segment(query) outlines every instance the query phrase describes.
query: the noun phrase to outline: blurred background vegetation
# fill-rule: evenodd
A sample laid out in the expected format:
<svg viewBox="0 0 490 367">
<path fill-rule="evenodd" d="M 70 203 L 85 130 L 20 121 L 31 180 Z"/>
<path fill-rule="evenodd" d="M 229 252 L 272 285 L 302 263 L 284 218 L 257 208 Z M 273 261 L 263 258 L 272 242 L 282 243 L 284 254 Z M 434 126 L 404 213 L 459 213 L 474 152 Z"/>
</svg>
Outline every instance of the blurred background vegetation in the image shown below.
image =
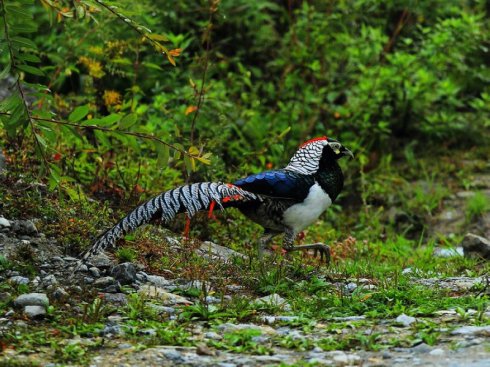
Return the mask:
<svg viewBox="0 0 490 367">
<path fill-rule="evenodd" d="M 348 184 L 341 201 L 354 207 L 397 203 L 408 211 L 431 215 L 448 191 L 446 182 L 433 184 L 438 167 L 445 164 L 444 174 L 452 174 L 464 186 L 461 167 L 451 161 L 451 156 L 488 156 L 490 93 L 488 1 L 343 0 L 260 0 L 206 1 L 126 0 L 110 1 L 2 0 L 0 10 L 0 72 L 2 79 L 0 110 L 1 143 L 8 160 L 18 165 L 39 168 L 48 178 L 50 187 L 76 200 L 88 195 L 128 203 L 187 181 L 208 180 L 232 181 L 248 173 L 284 166 L 298 145 L 310 137 L 326 135 L 335 137 L 354 152 L 357 160 L 343 163 Z M 424 178 L 425 184 L 413 186 L 410 181 Z M 437 157 L 427 164 L 426 157 Z M 364 212 L 372 221 L 373 213 Z"/>
</svg>

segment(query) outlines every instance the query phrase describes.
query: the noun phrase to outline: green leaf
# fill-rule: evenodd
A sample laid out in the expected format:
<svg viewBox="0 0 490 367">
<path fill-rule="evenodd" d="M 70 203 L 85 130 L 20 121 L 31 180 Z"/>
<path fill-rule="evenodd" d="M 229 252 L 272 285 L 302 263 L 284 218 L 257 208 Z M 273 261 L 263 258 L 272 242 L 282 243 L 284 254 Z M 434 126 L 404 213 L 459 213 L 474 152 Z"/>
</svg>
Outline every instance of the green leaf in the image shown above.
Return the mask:
<svg viewBox="0 0 490 367">
<path fill-rule="evenodd" d="M 11 38 L 12 44 L 20 47 L 24 47 L 32 49 L 37 49 L 37 47 L 35 43 L 29 39 L 24 37 L 17 36 Z"/>
<path fill-rule="evenodd" d="M 7 63 L 7 64 L 3 70 L 1 71 L 0 72 L 0 80 L 1 80 L 8 76 L 11 68 L 11 64 L 10 59 Z"/>
<path fill-rule="evenodd" d="M 45 75 L 39 68 L 35 67 L 25 64 L 18 64 L 20 65 L 16 65 L 16 66 L 18 69 L 28 73 L 31 74 L 39 76 L 43 76 Z"/>
<path fill-rule="evenodd" d="M 158 154 L 158 166 L 163 167 L 167 166 L 169 159 L 170 155 L 170 151 L 168 146 L 160 143 L 161 142 L 155 142 L 155 146 Z"/>
<path fill-rule="evenodd" d="M 69 115 L 68 120 L 70 122 L 77 122 L 83 119 L 89 112 L 89 106 L 87 105 L 82 105 L 84 106 L 79 106 L 73 110 L 71 114 Z"/>
<path fill-rule="evenodd" d="M 31 53 L 21 53 L 16 57 L 20 60 L 27 62 L 37 63 L 41 62 L 41 60 L 38 56 Z"/>
<path fill-rule="evenodd" d="M 125 130 L 127 129 L 136 123 L 138 118 L 137 114 L 133 113 L 131 113 L 123 117 L 119 123 L 119 128 Z"/>
<path fill-rule="evenodd" d="M 112 125 L 117 122 L 121 119 L 121 115 L 117 114 L 111 114 L 107 116 L 98 120 L 97 125 L 103 127 Z"/>
</svg>

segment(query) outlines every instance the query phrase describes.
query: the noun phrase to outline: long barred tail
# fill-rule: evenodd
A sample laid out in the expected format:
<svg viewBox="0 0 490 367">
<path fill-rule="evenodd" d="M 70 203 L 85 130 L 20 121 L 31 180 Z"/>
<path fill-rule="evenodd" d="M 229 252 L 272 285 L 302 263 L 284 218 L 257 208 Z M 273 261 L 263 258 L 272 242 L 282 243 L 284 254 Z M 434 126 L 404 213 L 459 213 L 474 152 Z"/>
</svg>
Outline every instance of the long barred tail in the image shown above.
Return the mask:
<svg viewBox="0 0 490 367">
<path fill-rule="evenodd" d="M 208 182 L 186 185 L 162 193 L 136 208 L 123 218 L 112 228 L 107 231 L 97 239 L 90 249 L 82 254 L 82 262 L 85 262 L 89 257 L 94 255 L 115 244 L 118 239 L 122 238 L 125 234 L 154 219 L 160 218 L 165 222 L 169 222 L 179 213 L 187 212 L 188 217 L 194 216 L 198 211 L 207 209 L 214 206 L 214 202 L 223 210 L 223 203 L 228 203 L 236 201 L 241 201 L 260 200 L 260 197 L 250 192 L 243 190 L 236 186 L 229 184 Z"/>
</svg>

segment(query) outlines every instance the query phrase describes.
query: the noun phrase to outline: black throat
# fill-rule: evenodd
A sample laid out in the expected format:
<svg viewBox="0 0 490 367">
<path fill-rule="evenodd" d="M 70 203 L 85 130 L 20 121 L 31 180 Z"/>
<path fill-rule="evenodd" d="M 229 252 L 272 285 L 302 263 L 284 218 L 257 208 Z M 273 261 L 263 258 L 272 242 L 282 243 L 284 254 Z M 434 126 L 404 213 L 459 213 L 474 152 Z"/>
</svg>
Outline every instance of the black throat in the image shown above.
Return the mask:
<svg viewBox="0 0 490 367">
<path fill-rule="evenodd" d="M 344 178 L 342 171 L 336 159 L 322 160 L 318 170 L 315 174 L 315 179 L 326 193 L 327 193 L 332 201 L 333 202 L 337 197 L 343 188 Z"/>
</svg>

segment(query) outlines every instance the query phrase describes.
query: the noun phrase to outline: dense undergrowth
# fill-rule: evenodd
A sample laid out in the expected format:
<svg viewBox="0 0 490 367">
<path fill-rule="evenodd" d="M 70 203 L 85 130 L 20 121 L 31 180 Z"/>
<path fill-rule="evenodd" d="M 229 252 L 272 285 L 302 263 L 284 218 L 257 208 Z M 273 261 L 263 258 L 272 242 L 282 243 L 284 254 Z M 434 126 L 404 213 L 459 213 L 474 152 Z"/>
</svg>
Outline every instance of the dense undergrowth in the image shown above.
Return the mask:
<svg viewBox="0 0 490 367">
<path fill-rule="evenodd" d="M 317 346 L 325 350 L 376 349 L 438 342 L 441 333 L 430 316 L 440 309 L 453 309 L 477 326 L 489 322 L 481 316 L 489 305 L 486 286 L 457 293 L 415 283 L 414 279 L 488 275 L 488 263 L 458 256 L 438 259 L 432 255 L 435 247 L 453 248 L 471 226 L 490 210 L 489 200 L 475 183 L 474 176 L 488 171 L 489 133 L 488 13 L 484 2 L 414 1 L 204 1 L 155 2 L 149 1 L 18 1 L 0 1 L 0 108 L 1 144 L 8 170 L 0 179 L 0 215 L 10 219 L 35 219 L 39 231 L 56 240 L 63 254 L 78 255 L 102 231 L 142 200 L 184 182 L 208 179 L 232 181 L 249 173 L 284 166 L 297 145 L 308 138 L 325 134 L 337 138 L 355 153 L 356 160 L 341 163 L 347 180 L 343 193 L 324 217 L 307 231 L 303 243 L 322 241 L 332 246 L 333 264 L 325 269 L 312 256 L 297 254 L 290 259 L 274 254 L 265 265 L 256 260 L 255 243 L 261 231 L 233 209 L 209 221 L 205 215 L 192 219 L 191 240 L 183 240 L 178 248 L 164 238 L 173 233 L 149 226 L 128 235 L 114 255 L 118 261 L 141 262 L 147 271 L 168 277 L 211 282 L 219 304 L 206 303 L 207 289 L 187 290 L 200 301 L 184 309 L 176 321 L 152 311 L 146 300 L 130 292 L 129 304 L 123 308 L 125 338 L 142 349 L 156 344 L 195 345 L 188 337 L 195 322 L 204 322 L 211 329 L 224 322 L 260 322 L 260 316 L 270 313 L 292 314 L 300 318 L 288 324 L 308 332 L 314 323 L 327 323 L 324 337 L 316 341 L 276 337 L 269 345 L 255 342 L 256 332 L 231 333 L 209 347 L 236 352 L 269 353 L 273 345 L 298 350 L 309 350 Z M 90 356 L 111 341 L 96 337 L 88 345 L 64 344 L 63 339 L 97 335 L 115 309 L 88 287 L 74 297 L 83 313 L 54 302 L 44 322 L 2 334 L 0 349 L 16 348 L 19 353 L 50 348 L 54 361 L 88 363 Z M 466 219 L 454 236 L 437 235 L 430 231 L 435 218 L 452 195 L 459 191 L 477 191 L 462 206 Z M 229 264 L 211 262 L 193 253 L 202 240 L 211 240 L 250 256 Z M 404 313 L 421 319 L 406 338 L 376 333 L 377 321 Z M 0 256 L 0 271 L 15 269 L 21 274 L 36 276 L 39 264 L 26 251 L 8 259 Z M 291 312 L 250 302 L 251 298 L 274 293 L 282 295 L 292 307 Z M 11 295 L 0 303 L 0 311 L 8 311 L 15 296 L 30 291 L 29 287 L 2 283 L 0 288 Z M 346 324 L 332 317 L 365 315 L 368 319 L 355 322 L 356 333 L 339 336 Z M 336 282 L 374 285 L 348 294 L 333 286 Z M 229 300 L 222 297 L 231 284 L 244 287 Z M 174 233 L 182 233 L 184 222 L 180 217 L 170 226 Z M 140 335 L 143 329 L 156 329 L 156 335 Z"/>
</svg>

